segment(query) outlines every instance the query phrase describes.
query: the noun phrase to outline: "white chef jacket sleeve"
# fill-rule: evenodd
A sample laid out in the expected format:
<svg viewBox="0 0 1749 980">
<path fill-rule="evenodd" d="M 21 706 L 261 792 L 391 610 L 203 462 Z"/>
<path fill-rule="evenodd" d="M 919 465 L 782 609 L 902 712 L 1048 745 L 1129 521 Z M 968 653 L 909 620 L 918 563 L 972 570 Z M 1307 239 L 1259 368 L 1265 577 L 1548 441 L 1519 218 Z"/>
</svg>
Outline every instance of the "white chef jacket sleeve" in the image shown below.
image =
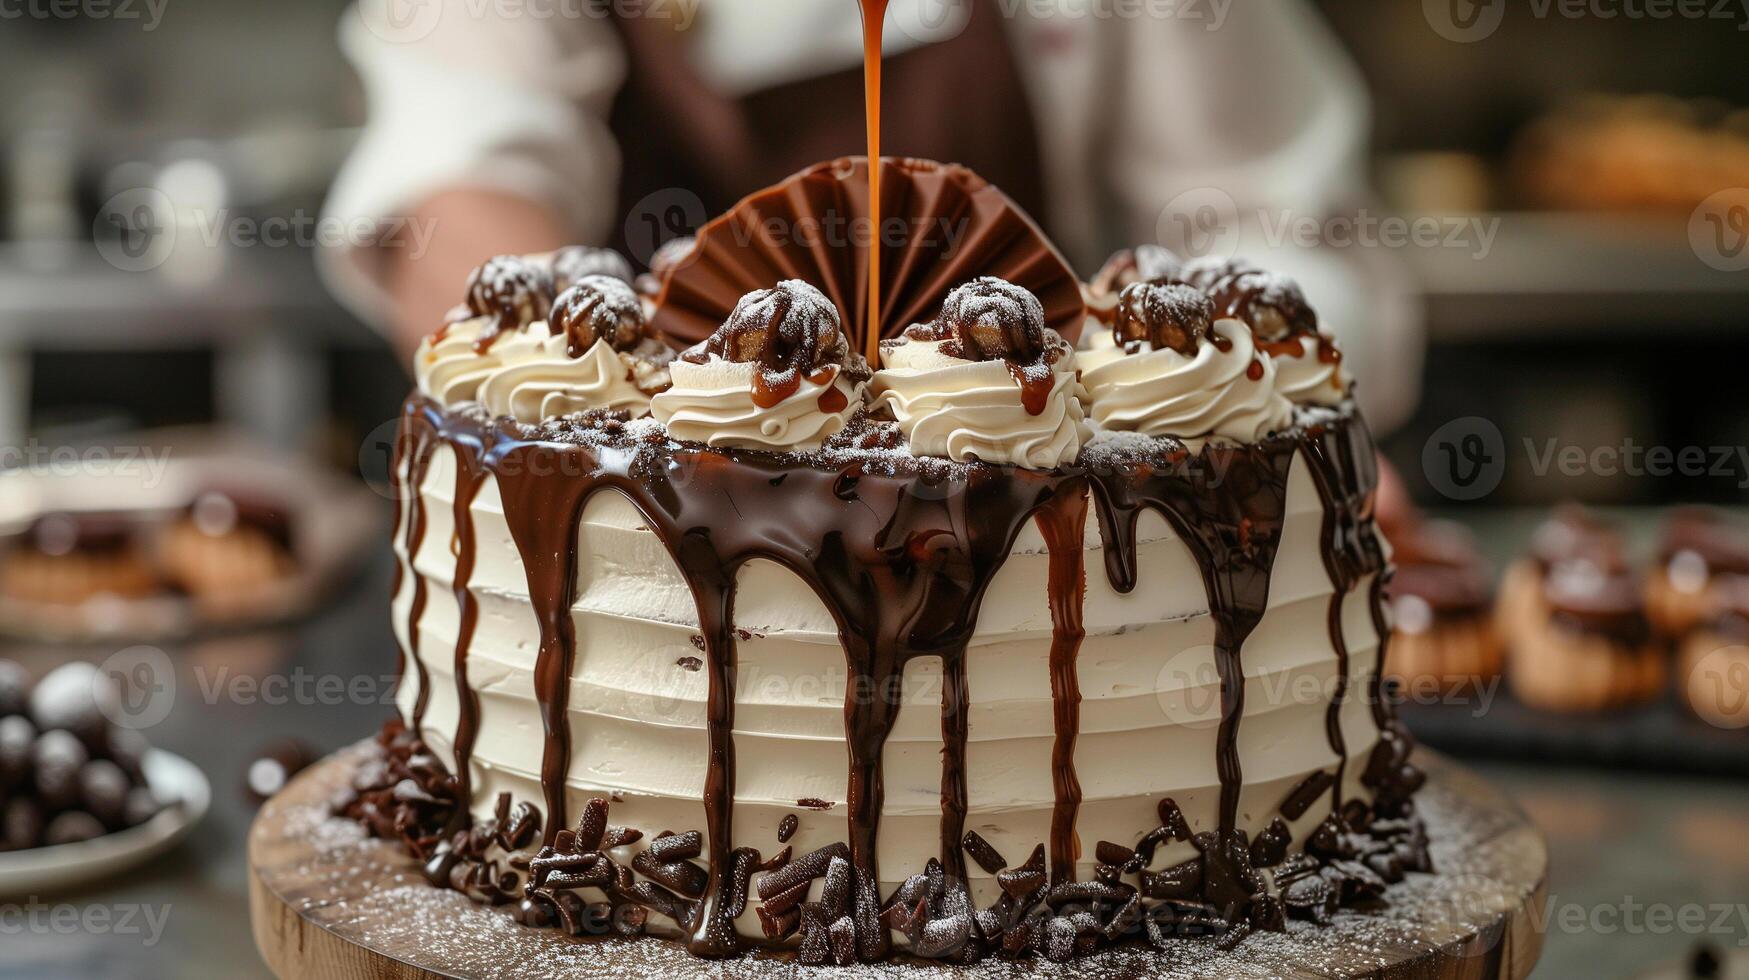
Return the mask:
<svg viewBox="0 0 1749 980">
<path fill-rule="evenodd" d="M 1402 257 L 1374 244 L 1310 248 L 1288 229 L 1321 228 L 1326 217 L 1369 202 L 1364 173 L 1371 118 L 1366 89 L 1349 57 L 1314 10 L 1297 0 L 1227 3 L 1180 5 L 1201 16 L 1138 16 L 1126 22 L 1115 43 L 1122 49 L 1114 59 L 1103 178 L 1111 188 L 1113 213 L 1133 241 L 1156 241 L 1193 252 L 1219 249 L 1299 279 L 1326 328 L 1341 339 L 1361 402 L 1376 430 L 1388 430 L 1406 420 L 1418 395 L 1422 353 L 1421 304 Z M 1181 240 L 1211 226 L 1233 236 L 1218 243 Z M 1197 219 L 1211 208 L 1225 212 L 1214 226 Z"/>
<path fill-rule="evenodd" d="M 364 0 L 343 15 L 340 46 L 360 75 L 367 103 L 367 124 L 324 205 L 326 216 L 335 227 L 376 229 L 379 235 L 349 233 L 344 244 L 320 252 L 321 272 L 335 294 L 369 322 L 388 323 L 388 297 L 382 281 L 386 248 L 416 247 L 419 236 L 398 227 L 421 202 L 440 190 L 471 186 L 512 193 L 544 204 L 569 225 L 579 242 L 605 239 L 614 221 L 620 158 L 607 118 L 626 73 L 626 56 L 608 16 L 547 17 L 499 15 L 472 0 Z"/>
</svg>

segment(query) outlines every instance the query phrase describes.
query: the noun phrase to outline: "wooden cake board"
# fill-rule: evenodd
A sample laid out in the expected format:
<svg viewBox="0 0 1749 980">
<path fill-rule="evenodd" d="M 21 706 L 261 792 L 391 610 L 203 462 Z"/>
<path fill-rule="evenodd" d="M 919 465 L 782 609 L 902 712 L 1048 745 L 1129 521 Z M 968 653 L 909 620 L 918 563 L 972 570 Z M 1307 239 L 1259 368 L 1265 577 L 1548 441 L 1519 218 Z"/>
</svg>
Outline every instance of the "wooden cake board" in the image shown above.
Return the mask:
<svg viewBox="0 0 1749 980">
<path fill-rule="evenodd" d="M 1437 874 L 1413 876 L 1392 888 L 1377 910 L 1341 912 L 1329 927 L 1293 922 L 1287 934 L 1253 934 L 1231 952 L 1219 952 L 1208 940 L 1180 939 L 1164 950 L 1130 945 L 1065 964 L 992 960 L 969 968 L 914 961 L 865 966 L 808 968 L 767 955 L 726 962 L 702 962 L 664 939 L 581 938 L 520 926 L 504 911 L 476 905 L 458 893 L 429 885 L 396 844 L 366 838 L 361 826 L 329 816 L 329 801 L 347 786 L 368 742 L 313 765 L 261 810 L 248 837 L 253 931 L 265 963 L 283 980 L 426 980 L 433 978 L 635 980 L 755 980 L 808 976 L 900 980 L 963 980 L 1071 977 L 1110 980 L 1190 980 L 1194 978 L 1525 978 L 1540 954 L 1548 861 L 1546 842 L 1517 807 L 1471 772 L 1432 752 L 1417 755 L 1430 779 L 1417 800 L 1428 827 Z"/>
</svg>

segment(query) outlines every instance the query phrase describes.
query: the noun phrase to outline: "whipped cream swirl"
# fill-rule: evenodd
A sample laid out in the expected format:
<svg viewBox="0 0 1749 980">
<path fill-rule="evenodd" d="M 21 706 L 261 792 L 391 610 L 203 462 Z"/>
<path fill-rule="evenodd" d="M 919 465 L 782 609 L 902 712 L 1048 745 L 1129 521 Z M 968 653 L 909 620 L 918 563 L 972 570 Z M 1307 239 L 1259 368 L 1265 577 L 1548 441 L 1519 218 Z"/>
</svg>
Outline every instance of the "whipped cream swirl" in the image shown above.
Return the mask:
<svg viewBox="0 0 1749 980">
<path fill-rule="evenodd" d="M 698 363 L 679 358 L 670 365 L 673 386 L 653 398 L 650 411 L 676 439 L 703 443 L 710 446 L 799 451 L 816 450 L 826 439 L 841 430 L 863 405 L 863 385 L 852 382 L 841 366 L 828 364 L 799 377 L 795 390 L 767 407 L 760 405 L 755 392 L 756 373 L 761 369 L 757 363 L 733 361 L 713 353 Z"/>
<path fill-rule="evenodd" d="M 1336 406 L 1347 396 L 1347 380 L 1342 371 L 1340 355 L 1329 340 L 1315 335 L 1302 335 L 1268 345 L 1269 354 L 1275 365 L 1277 390 L 1295 405 Z"/>
<path fill-rule="evenodd" d="M 873 378 L 877 405 L 890 409 L 909 441 L 913 455 L 945 457 L 962 463 L 977 459 L 987 463 L 1019 465 L 1037 469 L 1051 469 L 1074 462 L 1089 436 L 1073 352 L 1065 348 L 1053 365 L 1029 365 L 1027 371 L 1049 371 L 1050 386 L 1039 413 L 1029 411 L 1022 388 L 1010 364 L 1002 360 L 969 361 L 942 350 L 950 342 L 909 338 L 881 348 L 882 369 Z M 1049 337 L 1057 344 L 1064 344 L 1052 331 Z"/>
<path fill-rule="evenodd" d="M 667 385 L 667 360 L 673 354 L 653 340 L 628 353 L 617 352 L 605 341 L 597 340 L 579 359 L 568 356 L 566 335 L 554 335 L 545 321 L 536 321 L 520 332 L 501 335 L 484 353 L 477 349 L 477 339 L 493 325 L 486 317 L 458 322 L 423 343 L 416 358 L 417 385 L 424 394 L 448 408 L 476 401 L 494 416 L 508 416 L 528 425 L 594 408 L 626 410 L 637 416 L 649 411 L 652 392 Z"/>
<path fill-rule="evenodd" d="M 1269 357 L 1258 352 L 1250 329 L 1241 320 L 1221 319 L 1212 324 L 1212 336 L 1200 340 L 1193 356 L 1138 340 L 1120 347 L 1110 331 L 1098 331 L 1081 357 L 1083 382 L 1089 394 L 1094 425 L 1107 431 L 1131 431 L 1155 437 L 1172 436 L 1187 439 L 1213 437 L 1243 443 L 1256 442 L 1271 432 L 1284 430 L 1291 424 L 1292 404 L 1277 389 L 1276 366 Z"/>
</svg>

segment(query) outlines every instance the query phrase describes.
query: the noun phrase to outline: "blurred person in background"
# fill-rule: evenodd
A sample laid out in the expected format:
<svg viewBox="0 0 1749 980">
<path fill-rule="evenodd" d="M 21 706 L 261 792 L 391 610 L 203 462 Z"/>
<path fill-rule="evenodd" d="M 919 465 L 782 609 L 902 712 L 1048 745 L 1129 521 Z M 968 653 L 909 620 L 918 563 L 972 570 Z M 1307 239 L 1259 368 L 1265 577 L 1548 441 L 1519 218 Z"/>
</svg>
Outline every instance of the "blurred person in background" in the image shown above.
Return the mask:
<svg viewBox="0 0 1749 980">
<path fill-rule="evenodd" d="M 369 124 L 327 203 L 331 215 L 351 220 L 409 219 L 435 231 L 430 249 L 354 248 L 324 255 L 325 274 L 340 297 L 410 350 L 458 300 L 468 271 L 492 254 L 541 252 L 572 242 L 616 246 L 647 263 L 649 246 L 635 243 L 641 210 L 682 201 L 696 222 L 814 162 L 863 151 L 864 92 L 860 19 L 852 0 L 528 0 L 513 5 L 475 0 L 365 0 L 345 16 L 340 37 L 367 90 Z M 1241 234 L 1210 243 L 1300 279 L 1328 329 L 1343 339 L 1365 411 L 1379 429 L 1393 428 L 1411 411 L 1420 373 L 1419 306 L 1393 256 L 1376 249 L 1272 248 L 1255 216 L 1321 218 L 1368 201 L 1363 162 L 1370 129 L 1369 104 L 1358 73 L 1318 15 L 1299 0 L 1248 3 L 1208 0 L 1108 5 L 1100 0 L 893 0 L 884 37 L 884 152 L 963 163 L 1000 187 L 1034 215 L 1086 276 L 1116 247 L 1149 240 L 1201 254 L 1174 212 L 1215 200 Z"/>
</svg>

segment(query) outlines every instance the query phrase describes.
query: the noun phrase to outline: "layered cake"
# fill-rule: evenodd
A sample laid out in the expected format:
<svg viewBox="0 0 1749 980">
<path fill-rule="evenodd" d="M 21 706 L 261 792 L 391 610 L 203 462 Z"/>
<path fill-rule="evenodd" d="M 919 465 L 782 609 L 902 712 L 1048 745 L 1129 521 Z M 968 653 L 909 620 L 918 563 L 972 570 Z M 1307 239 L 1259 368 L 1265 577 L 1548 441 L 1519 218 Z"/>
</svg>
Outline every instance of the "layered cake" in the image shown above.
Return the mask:
<svg viewBox="0 0 1749 980">
<path fill-rule="evenodd" d="M 1372 520 L 1375 454 L 1332 341 L 1293 282 L 1238 262 L 1186 262 L 1154 248 L 1126 254 L 1085 287 L 1034 225 L 998 191 L 961 167 L 887 161 L 881 189 L 902 216 L 963 221 L 958 245 L 917 238 L 833 247 L 761 237 L 775 215 L 828 228 L 868 218 L 868 166 L 856 159 L 820 165 L 745 201 L 665 260 L 649 297 L 628 285 L 622 260 L 590 250 L 490 261 L 476 273 L 451 321 L 421 347 L 396 449 L 401 496 L 393 613 L 406 664 L 398 720 L 340 808 L 419 856 L 431 881 L 499 906 L 529 927 L 642 934 L 715 958 L 766 948 L 808 963 L 1086 956 L 1112 944 L 1203 934 L 1222 944 L 1374 899 L 1430 861 L 1412 796 L 1422 779 L 1380 686 L 1387 562 Z M 869 247 L 882 250 L 876 302 L 865 303 Z"/>
</svg>

